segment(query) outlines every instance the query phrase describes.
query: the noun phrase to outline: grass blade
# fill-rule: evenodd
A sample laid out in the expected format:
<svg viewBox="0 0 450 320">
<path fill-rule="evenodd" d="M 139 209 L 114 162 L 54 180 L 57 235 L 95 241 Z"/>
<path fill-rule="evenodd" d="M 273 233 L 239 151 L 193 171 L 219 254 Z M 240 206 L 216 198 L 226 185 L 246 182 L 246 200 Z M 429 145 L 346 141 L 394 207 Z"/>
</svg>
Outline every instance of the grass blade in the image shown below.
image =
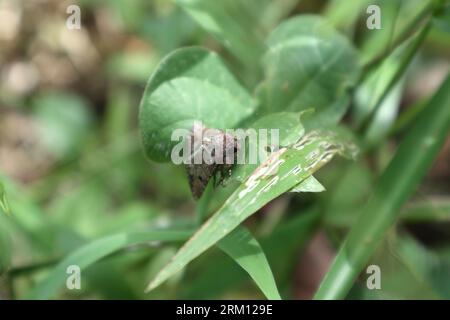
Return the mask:
<svg viewBox="0 0 450 320">
<path fill-rule="evenodd" d="M 187 265 L 187 264 L 227 235 L 247 218 L 273 199 L 288 191 L 310 176 L 333 158 L 336 153 L 351 157 L 355 155 L 356 146 L 349 142 L 343 142 L 342 138 L 335 132 L 329 131 L 325 132 L 313 131 L 302 138 L 295 144 L 287 148 L 283 148 L 273 154 L 259 167 L 255 171 L 228 199 L 225 203 L 196 233 L 178 252 L 167 266 L 161 270 L 149 285 L 147 291 L 152 290 Z"/>
<path fill-rule="evenodd" d="M 400 208 L 415 190 L 431 165 L 447 136 L 450 128 L 450 76 L 448 76 L 438 92 L 423 111 L 416 124 L 399 147 L 393 159 L 381 177 L 361 216 L 342 245 L 334 262 L 314 297 L 318 299 L 340 299 L 344 298 L 352 286 L 355 280 L 378 246 L 388 230 L 394 223 L 400 212 Z"/>
<path fill-rule="evenodd" d="M 119 250 L 131 245 L 152 241 L 178 241 L 187 239 L 191 235 L 191 231 L 181 231 L 155 230 L 147 232 L 123 233 L 110 236 L 96 240 L 81 247 L 59 263 L 50 273 L 51 274 L 34 288 L 27 298 L 30 299 L 47 299 L 55 295 L 58 289 L 63 286 L 67 278 L 66 270 L 69 265 L 77 265 L 82 270 L 99 260 Z"/>
<path fill-rule="evenodd" d="M 232 232 L 218 243 L 219 248 L 227 254 L 249 274 L 268 299 L 273 300 L 281 300 L 272 272 L 266 257 L 259 243 L 246 228 L 240 226 Z"/>
<path fill-rule="evenodd" d="M 6 195 L 6 192 L 4 187 L 1 181 L 0 182 L 0 209 L 6 214 L 10 214 L 10 210 Z"/>
<path fill-rule="evenodd" d="M 12 251 L 13 253 L 11 237 L 9 233 L 3 225 L 1 224 L 3 221 L 2 222 L 3 217 L 0 217 L 0 272 L 0 276 L 9 269 L 12 259 Z"/>
</svg>

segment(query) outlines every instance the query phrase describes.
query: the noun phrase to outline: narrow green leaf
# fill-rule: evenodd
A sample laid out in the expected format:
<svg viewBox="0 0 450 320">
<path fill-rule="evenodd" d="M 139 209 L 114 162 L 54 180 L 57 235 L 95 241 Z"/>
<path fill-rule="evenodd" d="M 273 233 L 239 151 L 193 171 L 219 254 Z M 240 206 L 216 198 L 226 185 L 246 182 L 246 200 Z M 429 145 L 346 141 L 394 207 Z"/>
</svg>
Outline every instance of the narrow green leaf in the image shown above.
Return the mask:
<svg viewBox="0 0 450 320">
<path fill-rule="evenodd" d="M 335 154 L 353 157 L 357 150 L 355 145 L 347 141 L 343 141 L 335 132 L 328 131 L 324 132 L 313 131 L 291 146 L 280 150 L 274 153 L 232 194 L 224 204 L 196 233 L 178 252 L 172 260 L 154 279 L 149 285 L 147 290 L 152 290 L 172 275 L 179 271 L 191 261 L 227 235 L 248 217 L 270 201 L 291 189 L 310 176 L 333 158 Z"/>
<path fill-rule="evenodd" d="M 357 20 L 359 16 L 365 12 L 367 8 L 372 2 L 372 0 L 346 1 L 348 0 L 332 0 L 327 3 L 324 15 L 335 27 L 346 29 L 351 27 Z"/>
<path fill-rule="evenodd" d="M 399 81 L 399 83 L 393 87 L 390 91 L 380 103 L 379 106 L 373 116 L 372 122 L 371 122 L 366 131 L 364 137 L 365 145 L 365 149 L 375 145 L 379 142 L 383 140 L 388 135 L 391 128 L 397 116 L 403 94 L 404 85 L 404 81 Z"/>
<path fill-rule="evenodd" d="M 400 14 L 403 0 L 378 0 L 377 6 L 378 5 L 382 16 L 381 23 L 381 28 L 372 30 L 364 28 L 365 36 L 362 40 L 363 42 L 360 47 L 360 54 L 362 62 L 370 61 L 379 54 L 379 53 L 389 49 L 392 45 L 392 41 L 396 38 L 394 36 L 398 28 L 399 20 L 402 18 Z M 370 16 L 366 13 L 366 20 Z M 365 9 L 371 4 L 367 4 Z M 424 2 L 423 0 L 419 0 L 420 2 Z"/>
<path fill-rule="evenodd" d="M 401 78 L 424 40 L 429 30 L 429 26 L 424 26 L 419 33 L 404 43 L 393 51 L 378 69 L 368 75 L 368 77 L 358 89 L 355 94 L 356 108 L 355 107 L 356 115 L 355 119 L 357 125 L 362 126 L 379 107 L 386 97 L 394 88 L 397 83 Z"/>
<path fill-rule="evenodd" d="M 2 219 L 6 219 L 4 217 L 0 217 L 0 275 L 1 275 L 10 267 L 12 259 L 12 242 L 9 233 L 6 229 L 2 224 Z"/>
<path fill-rule="evenodd" d="M 299 252 L 305 245 L 314 233 L 319 224 L 320 216 L 320 212 L 317 208 L 294 213 L 291 218 L 287 219 L 276 226 L 272 233 L 262 237 L 260 241 L 277 281 L 279 289 L 291 288 L 292 284 L 292 270 L 291 266 L 297 261 Z M 187 279 L 186 285 L 181 288 L 180 297 L 183 299 L 216 299 L 221 297 L 232 289 L 246 282 L 247 277 L 243 271 L 230 259 L 220 256 L 206 265 L 202 264 L 198 267 L 202 268 L 191 278 Z M 219 272 L 221 276 L 218 279 L 217 275 Z"/>
<path fill-rule="evenodd" d="M 259 243 L 245 227 L 239 226 L 219 242 L 218 243 L 219 248 L 225 252 L 249 274 L 268 299 L 273 300 L 280 300 L 281 298 L 279 293 L 270 267 L 266 257 Z"/>
<path fill-rule="evenodd" d="M 425 108 L 417 122 L 398 149 L 394 157 L 380 179 L 362 214 L 342 245 L 336 258 L 315 296 L 316 299 L 340 299 L 344 298 L 352 286 L 355 280 L 378 246 L 386 233 L 396 220 L 400 212 L 401 207 L 414 191 L 429 168 L 448 135 L 450 126 L 450 76 L 448 76 L 437 93 Z"/>
<path fill-rule="evenodd" d="M 6 214 L 10 214 L 10 210 L 8 202 L 6 195 L 6 192 L 3 184 L 0 181 L 0 209 Z"/>
<path fill-rule="evenodd" d="M 424 283 L 441 299 L 450 299 L 450 264 L 448 260 L 443 259 L 433 252 L 428 250 L 413 239 L 409 237 L 403 237 L 397 240 L 395 251 L 399 258 L 408 268 L 412 272 Z"/>
<path fill-rule="evenodd" d="M 79 248 L 63 260 L 50 272 L 49 276 L 39 283 L 31 292 L 27 298 L 32 299 L 46 299 L 50 298 L 56 294 L 58 289 L 63 286 L 68 276 L 66 272 L 68 266 L 73 265 L 77 265 L 82 270 L 88 267 L 99 260 L 119 250 L 131 245 L 153 241 L 178 241 L 186 239 L 193 233 L 188 231 L 154 230 L 146 232 L 123 233 L 105 237 L 94 241 Z"/>
<path fill-rule="evenodd" d="M 176 3 L 186 10 L 200 26 L 213 35 L 226 47 L 247 65 L 255 65 L 264 50 L 264 34 L 259 26 L 259 14 L 262 0 L 223 0 L 219 1 L 199 0 L 176 0 Z"/>
<path fill-rule="evenodd" d="M 310 176 L 303 181 L 298 185 L 291 189 L 290 192 L 294 192 L 298 193 L 303 192 L 312 192 L 314 193 L 321 192 L 325 191 L 325 187 L 313 176 Z"/>
<path fill-rule="evenodd" d="M 445 197 L 443 198 L 437 197 L 433 198 L 427 199 L 423 201 L 412 203 L 404 208 L 401 215 L 402 219 L 407 221 L 409 223 L 436 222 L 445 221 L 450 221 L 450 199 Z"/>
<path fill-rule="evenodd" d="M 376 65 L 380 62 L 384 60 L 386 56 L 390 55 L 392 51 L 407 40 L 422 27 L 425 20 L 431 18 L 432 11 L 437 10 L 440 5 L 439 1 L 431 0 L 412 0 L 408 1 L 398 0 L 379 0 L 382 14 L 382 28 L 378 30 L 367 30 L 367 40 L 363 45 L 361 55 L 363 64 L 366 70 Z"/>
</svg>

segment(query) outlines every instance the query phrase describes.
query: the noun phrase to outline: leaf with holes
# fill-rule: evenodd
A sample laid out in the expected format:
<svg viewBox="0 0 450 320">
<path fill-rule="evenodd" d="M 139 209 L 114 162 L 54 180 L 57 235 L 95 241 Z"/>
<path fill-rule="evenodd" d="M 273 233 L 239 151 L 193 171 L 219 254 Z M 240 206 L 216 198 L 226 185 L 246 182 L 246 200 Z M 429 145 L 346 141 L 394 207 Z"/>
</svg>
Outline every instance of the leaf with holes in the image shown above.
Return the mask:
<svg viewBox="0 0 450 320">
<path fill-rule="evenodd" d="M 288 191 L 310 176 L 333 158 L 337 154 L 354 158 L 358 148 L 351 142 L 345 140 L 334 131 L 313 131 L 303 137 L 293 145 L 281 149 L 274 153 L 259 167 L 253 173 L 227 200 L 221 208 L 210 218 L 178 252 L 167 266 L 163 268 L 149 285 L 147 290 L 153 289 L 184 267 L 191 261 L 226 236 L 247 218 L 273 199 Z"/>
</svg>

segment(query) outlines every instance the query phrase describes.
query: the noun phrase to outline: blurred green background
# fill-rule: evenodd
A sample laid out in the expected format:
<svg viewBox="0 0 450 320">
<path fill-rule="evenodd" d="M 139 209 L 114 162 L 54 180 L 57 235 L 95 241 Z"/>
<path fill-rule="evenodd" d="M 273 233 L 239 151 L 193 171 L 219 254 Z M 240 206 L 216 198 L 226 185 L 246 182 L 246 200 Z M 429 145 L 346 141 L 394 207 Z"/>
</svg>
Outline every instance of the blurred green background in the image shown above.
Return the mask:
<svg viewBox="0 0 450 320">
<path fill-rule="evenodd" d="M 138 129 L 138 107 L 147 80 L 161 59 L 172 50 L 185 46 L 198 45 L 217 51 L 244 83 L 252 83 L 252 76 L 222 44 L 205 31 L 185 12 L 171 0 L 112 0 L 108 1 L 0 0 L 0 181 L 3 185 L 9 207 L 0 211 L 0 251 L 12 261 L 0 261 L 0 299 L 24 298 L 51 270 L 52 266 L 81 245 L 98 238 L 127 231 L 144 231 L 152 227 L 176 226 L 185 227 L 195 226 L 195 203 L 191 197 L 184 169 L 170 164 L 158 164 L 148 161 L 143 154 Z M 379 115 L 379 120 L 366 141 L 370 150 L 356 164 L 338 160 L 325 168 L 317 175 L 328 191 L 320 194 L 285 195 L 275 200 L 246 222 L 263 246 L 283 296 L 294 299 L 310 299 L 333 258 L 337 248 L 373 188 L 374 182 L 389 161 L 399 140 L 424 103 L 432 96 L 450 69 L 450 24 L 448 19 L 436 23 L 401 81 L 392 107 Z M 420 188 L 403 210 L 401 219 L 372 260 L 382 268 L 382 291 L 366 289 L 364 274 L 351 291 L 349 298 L 362 299 L 450 298 L 450 138 Z M 82 290 L 61 289 L 55 298 L 84 299 L 263 298 L 246 273 L 228 257 L 217 249 L 210 250 L 192 263 L 186 270 L 149 294 L 142 292 L 148 282 L 176 251 L 180 243 L 161 245 L 153 242 L 145 245 L 132 246 L 108 256 L 83 271 Z M 371 33 L 365 27 L 367 1 L 311 1 L 277 0 L 263 3 L 260 14 L 264 17 L 260 32 L 265 33 L 285 17 L 305 13 L 320 13 L 352 40 L 366 59 L 377 46 L 388 45 L 392 39 L 387 27 Z M 386 7 L 386 25 L 401 26 L 408 15 L 421 1 L 381 1 L 371 1 Z M 74 3 L 81 7 L 82 28 L 68 31 L 66 7 Z M 346 122 L 350 124 L 365 112 L 356 99 Z M 229 18 L 245 19 L 244 15 Z M 392 9 L 388 2 L 399 6 Z"/>
</svg>

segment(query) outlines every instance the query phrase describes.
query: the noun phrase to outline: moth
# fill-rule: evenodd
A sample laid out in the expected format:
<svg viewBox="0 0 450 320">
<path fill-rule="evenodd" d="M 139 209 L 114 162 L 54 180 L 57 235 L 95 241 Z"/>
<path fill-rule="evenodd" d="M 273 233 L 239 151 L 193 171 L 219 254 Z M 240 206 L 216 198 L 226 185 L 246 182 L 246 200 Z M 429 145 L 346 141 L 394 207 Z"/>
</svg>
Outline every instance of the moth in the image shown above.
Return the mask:
<svg viewBox="0 0 450 320">
<path fill-rule="evenodd" d="M 214 178 L 214 185 L 221 183 L 230 170 L 236 160 L 237 153 L 240 148 L 239 140 L 233 134 L 227 133 L 223 130 L 208 128 L 199 123 L 195 123 L 187 138 L 190 153 L 189 162 L 185 164 L 187 172 L 191 192 L 195 200 L 200 198 L 211 178 Z"/>
</svg>

